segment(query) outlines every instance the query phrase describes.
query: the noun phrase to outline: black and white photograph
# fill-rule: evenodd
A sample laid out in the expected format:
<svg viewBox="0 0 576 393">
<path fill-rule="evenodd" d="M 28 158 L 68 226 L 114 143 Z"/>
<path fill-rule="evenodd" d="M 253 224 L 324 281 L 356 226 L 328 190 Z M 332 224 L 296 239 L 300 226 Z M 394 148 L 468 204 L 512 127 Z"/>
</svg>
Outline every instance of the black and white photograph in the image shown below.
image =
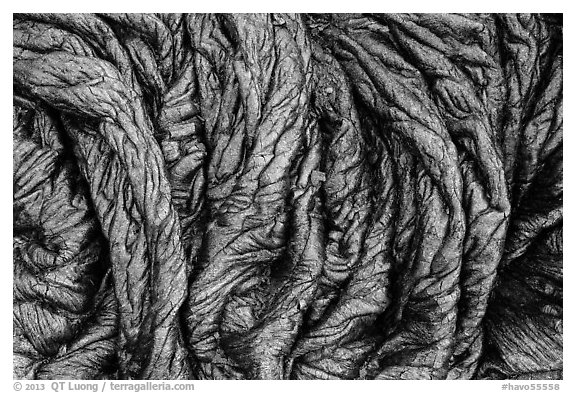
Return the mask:
<svg viewBox="0 0 576 393">
<path fill-rule="evenodd" d="M 12 355 L 6 350 L 7 391 L 90 391 L 92 385 L 100 391 L 146 389 L 201 391 L 200 380 L 431 380 L 501 381 L 488 390 L 564 390 L 563 324 L 563 14 L 534 12 L 282 13 L 245 12 L 12 13 L 12 35 L 12 178 L 12 291 Z M 194 3 L 173 8 L 194 11 Z M 387 381 L 368 389 L 386 390 Z"/>
</svg>

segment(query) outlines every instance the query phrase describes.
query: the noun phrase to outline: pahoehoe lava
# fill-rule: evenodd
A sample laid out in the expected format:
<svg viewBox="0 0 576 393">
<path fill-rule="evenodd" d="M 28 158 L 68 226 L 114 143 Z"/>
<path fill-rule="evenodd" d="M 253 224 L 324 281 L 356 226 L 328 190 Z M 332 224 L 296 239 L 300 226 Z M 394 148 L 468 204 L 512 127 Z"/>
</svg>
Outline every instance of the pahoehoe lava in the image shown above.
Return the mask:
<svg viewBox="0 0 576 393">
<path fill-rule="evenodd" d="M 13 14 L 13 353 L 16 379 L 562 379 L 563 199 L 563 20 L 555 14 Z"/>
</svg>

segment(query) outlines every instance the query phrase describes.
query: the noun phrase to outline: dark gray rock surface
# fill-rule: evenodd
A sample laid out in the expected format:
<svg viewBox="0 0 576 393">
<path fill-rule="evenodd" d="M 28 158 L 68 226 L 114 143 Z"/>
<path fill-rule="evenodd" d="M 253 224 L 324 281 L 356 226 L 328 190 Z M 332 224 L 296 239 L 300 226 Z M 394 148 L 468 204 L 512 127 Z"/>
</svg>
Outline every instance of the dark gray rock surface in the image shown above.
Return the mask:
<svg viewBox="0 0 576 393">
<path fill-rule="evenodd" d="M 562 178 L 563 28 L 561 15 L 457 14 L 299 14 L 15 14 L 13 19 L 14 307 L 14 378 L 51 379 L 562 379 Z"/>
</svg>

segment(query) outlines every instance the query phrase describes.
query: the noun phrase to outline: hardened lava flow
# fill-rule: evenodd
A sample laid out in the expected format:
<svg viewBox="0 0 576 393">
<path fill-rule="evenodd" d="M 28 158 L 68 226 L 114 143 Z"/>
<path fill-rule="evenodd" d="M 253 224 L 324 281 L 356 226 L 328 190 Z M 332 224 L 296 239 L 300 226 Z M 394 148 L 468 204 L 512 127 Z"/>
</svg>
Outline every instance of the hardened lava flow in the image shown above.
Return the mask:
<svg viewBox="0 0 576 393">
<path fill-rule="evenodd" d="M 13 322 L 14 378 L 27 379 L 562 379 L 563 197 L 563 25 L 561 14 L 13 14 Z"/>
</svg>

